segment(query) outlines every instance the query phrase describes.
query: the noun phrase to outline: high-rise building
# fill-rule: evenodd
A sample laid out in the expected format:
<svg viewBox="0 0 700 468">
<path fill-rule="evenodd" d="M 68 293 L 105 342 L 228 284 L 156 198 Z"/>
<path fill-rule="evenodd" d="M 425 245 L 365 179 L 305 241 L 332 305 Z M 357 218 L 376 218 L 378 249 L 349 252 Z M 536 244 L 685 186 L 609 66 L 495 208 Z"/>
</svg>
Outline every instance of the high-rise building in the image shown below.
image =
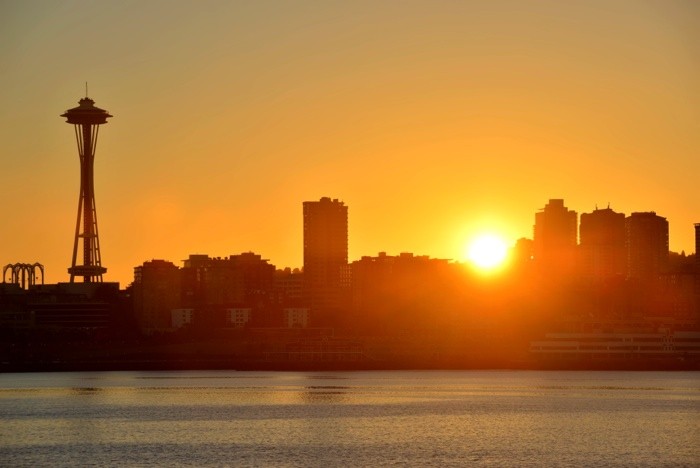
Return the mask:
<svg viewBox="0 0 700 468">
<path fill-rule="evenodd" d="M 627 217 L 625 221 L 627 256 L 627 277 L 647 280 L 656 278 L 666 269 L 669 256 L 669 225 L 666 218 L 659 216 L 654 212 L 636 212 Z"/>
<path fill-rule="evenodd" d="M 311 201 L 303 202 L 303 218 L 304 266 L 305 298 L 313 313 L 318 318 L 322 317 L 324 313 L 344 307 L 348 288 L 347 280 L 348 270 L 348 208 L 342 201 L 325 197 L 317 201 Z"/>
<path fill-rule="evenodd" d="M 590 213 L 581 214 L 580 221 L 580 258 L 581 274 L 588 279 L 602 281 L 617 277 L 624 277 L 626 270 L 625 225 L 625 215 L 608 208 L 604 209 L 597 209 Z"/>
<path fill-rule="evenodd" d="M 700 295 L 700 223 L 695 223 L 695 263 L 696 285 L 696 293 L 699 297 Z M 700 296 L 697 303 L 698 311 L 700 315 Z"/>
<path fill-rule="evenodd" d="M 180 269 L 171 262 L 163 260 L 152 260 L 134 268 L 133 296 L 135 317 L 141 330 L 146 333 L 151 333 L 155 331 L 167 331 L 172 327 L 171 314 L 172 310 L 181 306 L 181 280 Z"/>
<path fill-rule="evenodd" d="M 535 214 L 534 237 L 534 260 L 537 265 L 547 270 L 569 270 L 574 266 L 577 241 L 577 212 L 567 209 L 563 199 L 550 199 L 548 203 L 542 210 Z"/>
<path fill-rule="evenodd" d="M 532 263 L 533 255 L 533 239 L 521 238 L 516 241 L 516 242 L 511 251 L 512 257 L 515 264 L 520 266 Z"/>
<path fill-rule="evenodd" d="M 693 226 L 695 226 L 695 259 L 697 272 L 700 274 L 700 223 L 697 223 Z"/>
</svg>

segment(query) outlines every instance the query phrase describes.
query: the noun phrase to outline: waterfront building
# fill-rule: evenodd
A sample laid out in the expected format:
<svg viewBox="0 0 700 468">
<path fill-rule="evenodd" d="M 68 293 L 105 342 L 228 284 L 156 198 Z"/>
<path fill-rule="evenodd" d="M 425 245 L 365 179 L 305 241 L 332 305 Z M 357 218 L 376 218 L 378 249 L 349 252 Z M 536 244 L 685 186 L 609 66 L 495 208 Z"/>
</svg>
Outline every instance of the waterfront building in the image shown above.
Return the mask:
<svg viewBox="0 0 700 468">
<path fill-rule="evenodd" d="M 148 334 L 155 332 L 168 331 L 172 329 L 173 323 L 172 311 L 181 307 L 181 280 L 180 269 L 171 262 L 163 260 L 152 260 L 134 268 L 134 279 L 132 290 L 135 317 L 140 330 Z"/>
<path fill-rule="evenodd" d="M 120 327 L 123 310 L 120 307 L 122 299 L 119 289 L 119 283 L 111 282 L 101 283 L 74 283 L 36 284 L 31 286 L 26 290 L 14 283 L 0 283 L 0 327 L 6 331 L 22 329 L 31 330 L 94 330 Z"/>
<path fill-rule="evenodd" d="M 608 208 L 604 209 L 597 209 L 590 213 L 583 213 L 580 218 L 580 272 L 583 277 L 596 281 L 604 281 L 619 277 L 624 277 L 626 270 L 625 225 L 625 215 Z"/>
<path fill-rule="evenodd" d="M 284 326 L 287 328 L 307 328 L 309 324 L 309 309 L 305 307 L 289 307 L 283 309 L 283 314 Z"/>
<path fill-rule="evenodd" d="M 696 284 L 696 292 L 700 297 L 700 223 L 695 223 L 695 252 L 694 256 L 695 260 Z M 700 308 L 700 299 L 698 302 Z"/>
<path fill-rule="evenodd" d="M 303 246 L 304 268 L 304 291 L 305 301 L 310 307 L 315 319 L 325 323 L 332 314 L 345 306 L 348 285 L 348 207 L 341 201 L 324 197 L 317 201 L 303 201 Z"/>
<path fill-rule="evenodd" d="M 635 361 L 647 366 L 656 359 L 663 359 L 677 362 L 681 359 L 700 360 L 700 332 L 687 330 L 675 330 L 670 326 L 661 326 L 652 329 L 640 330 L 630 329 L 628 324 L 628 329 L 581 332 L 547 333 L 544 338 L 530 342 L 530 353 L 538 358 L 558 360 L 569 363 L 584 359 L 588 362 L 599 362 L 606 360 L 620 360 Z"/>
<path fill-rule="evenodd" d="M 440 313 L 459 310 L 457 302 L 463 289 L 458 266 L 445 259 L 437 259 L 405 252 L 393 257 L 381 251 L 376 257 L 364 256 L 350 265 L 352 273 L 352 296 L 353 318 L 351 326 L 371 334 L 384 334 L 419 329 L 423 332 L 434 327 L 444 318 Z"/>
<path fill-rule="evenodd" d="M 550 199 L 543 209 L 535 214 L 534 237 L 533 251 L 536 264 L 545 271 L 555 273 L 571 271 L 574 266 L 577 242 L 577 213 L 565 207 L 563 199 Z"/>
<path fill-rule="evenodd" d="M 669 225 L 666 218 L 659 216 L 654 212 L 635 212 L 626 218 L 625 225 L 627 256 L 627 277 L 639 280 L 656 280 L 659 274 L 663 273 L 667 266 L 669 255 Z"/>
<path fill-rule="evenodd" d="M 273 279 L 275 267 L 259 255 L 252 252 L 247 252 L 223 258 L 219 257 L 211 258 L 207 255 L 197 254 L 192 254 L 185 261 L 182 269 L 183 283 L 183 297 L 187 306 L 218 305 L 246 305 L 257 306 L 268 302 L 272 296 L 273 288 Z"/>
<path fill-rule="evenodd" d="M 516 266 L 521 266 L 530 264 L 532 262 L 534 254 L 534 243 L 532 239 L 524 238 L 519 238 L 516 242 L 511 251 L 511 255 L 513 262 Z"/>
<path fill-rule="evenodd" d="M 171 327 L 174 329 L 178 329 L 190 324 L 194 318 L 194 309 L 190 308 L 180 308 L 176 309 L 171 309 Z"/>
<path fill-rule="evenodd" d="M 274 287 L 277 303 L 288 306 L 302 306 L 304 298 L 304 273 L 298 269 L 285 268 L 284 270 L 276 270 L 274 277 Z"/>
<path fill-rule="evenodd" d="M 226 325 L 227 325 L 233 328 L 243 328 L 247 326 L 251 319 L 252 315 L 252 308 L 248 307 L 236 307 L 234 308 L 229 308 L 225 309 L 226 315 Z"/>
<path fill-rule="evenodd" d="M 667 273 L 659 275 L 659 279 L 658 284 L 646 288 L 655 292 L 648 302 L 650 303 L 650 307 L 656 314 L 671 317 L 682 319 L 695 319 L 700 326 L 700 315 L 697 311 L 697 304 L 698 298 L 695 292 L 696 275 L 692 264 L 688 264 L 673 268 Z"/>
</svg>

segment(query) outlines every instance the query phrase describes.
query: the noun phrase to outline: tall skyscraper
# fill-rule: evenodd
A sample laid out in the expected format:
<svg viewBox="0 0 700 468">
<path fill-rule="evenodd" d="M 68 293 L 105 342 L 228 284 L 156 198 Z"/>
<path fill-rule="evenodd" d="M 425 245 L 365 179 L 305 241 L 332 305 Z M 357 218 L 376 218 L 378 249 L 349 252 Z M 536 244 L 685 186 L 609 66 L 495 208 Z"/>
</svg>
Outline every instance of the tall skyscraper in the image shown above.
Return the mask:
<svg viewBox="0 0 700 468">
<path fill-rule="evenodd" d="M 580 245 L 581 273 L 584 277 L 594 280 L 602 281 L 617 277 L 623 277 L 626 271 L 625 224 L 625 215 L 607 208 L 605 209 L 597 209 L 590 213 L 583 213 L 580 218 Z"/>
<path fill-rule="evenodd" d="M 303 202 L 303 224 L 305 296 L 308 304 L 317 318 L 327 312 L 341 308 L 344 304 L 348 270 L 348 207 L 341 201 L 325 197 L 317 201 L 311 201 Z"/>
<path fill-rule="evenodd" d="M 653 212 L 635 212 L 625 219 L 627 255 L 627 277 L 647 280 L 655 278 L 667 268 L 669 253 L 669 225 L 667 220 Z"/>
<path fill-rule="evenodd" d="M 700 223 L 697 223 L 693 226 L 695 226 L 695 260 L 697 268 L 698 273 L 700 273 Z"/>
<path fill-rule="evenodd" d="M 700 223 L 695 223 L 695 255 L 696 289 L 696 295 L 700 296 L 700 227 Z M 699 297 L 697 303 L 698 312 L 700 315 L 700 297 Z"/>
<path fill-rule="evenodd" d="M 546 269 L 559 271 L 570 269 L 574 266 L 577 241 L 577 213 L 564 207 L 564 199 L 550 199 L 548 204 L 539 212 L 535 214 L 534 237 L 534 260 L 537 265 Z"/>
<path fill-rule="evenodd" d="M 94 190 L 94 158 L 99 126 L 107 123 L 107 118 L 112 117 L 108 112 L 102 109 L 95 107 L 92 99 L 85 97 L 79 101 L 79 106 L 68 110 L 61 116 L 66 118 L 67 123 L 74 125 L 80 161 L 81 174 L 80 183 L 80 192 L 71 267 L 67 270 L 70 274 L 70 282 L 73 283 L 76 276 L 83 277 L 84 283 L 102 282 L 102 275 L 108 270 L 101 265 L 101 255 L 99 242 Z M 82 251 L 82 264 L 77 264 L 78 245 L 82 241 L 83 246 Z"/>
</svg>

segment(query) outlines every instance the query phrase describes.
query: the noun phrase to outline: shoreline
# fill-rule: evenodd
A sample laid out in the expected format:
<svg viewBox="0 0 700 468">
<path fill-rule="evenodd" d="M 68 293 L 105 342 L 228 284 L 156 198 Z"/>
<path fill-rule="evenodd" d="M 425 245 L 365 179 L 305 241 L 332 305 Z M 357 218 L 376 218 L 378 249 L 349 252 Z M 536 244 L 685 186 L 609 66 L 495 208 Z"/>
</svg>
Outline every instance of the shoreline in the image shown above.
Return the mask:
<svg viewBox="0 0 700 468">
<path fill-rule="evenodd" d="M 643 362 L 628 359 L 568 360 L 509 361 L 449 362 L 442 360 L 430 362 L 411 362 L 394 360 L 354 361 L 283 361 L 204 357 L 200 358 L 158 359 L 92 360 L 57 361 L 47 362 L 0 362 L 0 373 L 61 372 L 158 371 L 217 370 L 242 371 L 409 371 L 440 370 L 452 371 L 489 370 L 558 371 L 700 371 L 700 361 L 669 359 L 647 360 Z"/>
</svg>

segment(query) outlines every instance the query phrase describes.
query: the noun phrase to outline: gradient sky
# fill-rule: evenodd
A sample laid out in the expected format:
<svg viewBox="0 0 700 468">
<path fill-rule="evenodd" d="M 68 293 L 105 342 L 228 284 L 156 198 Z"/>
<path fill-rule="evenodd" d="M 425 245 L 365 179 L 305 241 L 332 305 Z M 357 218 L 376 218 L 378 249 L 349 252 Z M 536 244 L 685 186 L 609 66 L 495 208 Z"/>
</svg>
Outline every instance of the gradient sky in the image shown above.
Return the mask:
<svg viewBox="0 0 700 468">
<path fill-rule="evenodd" d="M 88 80 L 90 97 L 115 117 L 100 131 L 95 164 L 96 197 L 105 281 L 131 282 L 134 266 L 156 257 L 178 263 L 192 252 L 223 256 L 253 250 L 279 267 L 302 265 L 302 202 L 330 195 L 349 205 L 350 260 L 384 251 L 394 255 L 402 251 L 463 260 L 468 240 L 483 229 L 499 232 L 509 241 L 532 236 L 533 214 L 552 198 L 564 198 L 567 206 L 581 213 L 608 205 L 619 212 L 655 211 L 669 220 L 671 250 L 694 252 L 693 222 L 700 222 L 700 1 L 646 1 L 506 1 L 66 1 L 0 0 L 0 182 L 3 191 L 0 264 L 41 261 L 47 268 L 47 282 L 68 281 L 79 189 L 79 165 L 73 130 L 58 115 L 78 104 Z"/>
</svg>

